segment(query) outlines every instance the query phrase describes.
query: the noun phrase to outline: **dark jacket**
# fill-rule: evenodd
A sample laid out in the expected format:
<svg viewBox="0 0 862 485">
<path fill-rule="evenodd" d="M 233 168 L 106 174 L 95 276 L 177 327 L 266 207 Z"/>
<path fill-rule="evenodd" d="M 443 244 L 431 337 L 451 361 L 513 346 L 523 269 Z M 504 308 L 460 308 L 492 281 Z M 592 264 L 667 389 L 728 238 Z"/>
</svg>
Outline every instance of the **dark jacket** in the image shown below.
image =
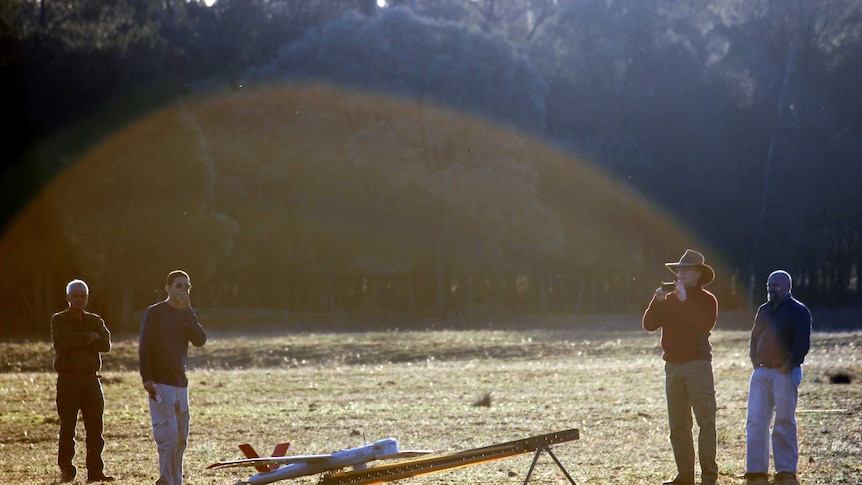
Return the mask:
<svg viewBox="0 0 862 485">
<path fill-rule="evenodd" d="M 781 364 L 788 370 L 802 364 L 810 348 L 810 340 L 812 317 L 806 306 L 788 294 L 781 301 L 777 307 L 773 307 L 772 303 L 768 302 L 760 306 L 756 314 L 750 342 L 750 357 L 752 364 L 756 367 L 760 364 L 768 364 L 772 365 Z"/>
<path fill-rule="evenodd" d="M 185 373 L 188 347 L 189 342 L 198 347 L 205 345 L 207 337 L 194 312 L 191 308 L 181 310 L 173 307 L 166 302 L 162 301 L 147 308 L 142 317 L 139 344 L 139 360 L 140 372 L 143 382 L 153 382 L 178 387 L 188 387 L 188 381 Z"/>
<path fill-rule="evenodd" d="M 54 314 L 51 319 L 51 328 L 52 338 L 55 350 L 54 368 L 57 373 L 78 376 L 95 376 L 101 367 L 101 352 L 108 352 L 111 348 L 111 341 L 110 334 L 103 320 L 99 315 L 85 311 L 82 319 L 77 319 L 69 309 Z M 87 343 L 92 333 L 96 333 L 100 336 L 92 342 Z"/>
<path fill-rule="evenodd" d="M 699 286 L 694 288 L 686 288 L 686 299 L 683 303 L 673 294 L 669 294 L 663 302 L 653 298 L 643 316 L 642 323 L 644 330 L 652 332 L 662 328 L 661 346 L 664 352 L 663 360 L 673 363 L 681 363 L 698 360 L 712 361 L 711 346 L 709 338 L 717 319 L 718 303 L 714 295 Z"/>
</svg>

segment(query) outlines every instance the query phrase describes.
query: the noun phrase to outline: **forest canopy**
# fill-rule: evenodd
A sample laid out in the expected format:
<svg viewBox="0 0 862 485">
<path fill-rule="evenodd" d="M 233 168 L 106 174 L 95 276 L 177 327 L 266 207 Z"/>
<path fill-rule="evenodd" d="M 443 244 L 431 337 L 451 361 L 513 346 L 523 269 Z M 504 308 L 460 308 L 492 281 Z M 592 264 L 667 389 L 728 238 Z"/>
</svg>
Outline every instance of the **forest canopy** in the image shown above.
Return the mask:
<svg viewBox="0 0 862 485">
<path fill-rule="evenodd" d="M 269 308 L 293 311 L 422 314 L 490 308 L 530 311 L 630 311 L 643 306 L 659 280 L 670 276 L 662 265 L 695 246 L 720 268 L 714 287 L 725 310 L 759 303 L 767 273 L 780 267 L 794 274 L 794 291 L 814 306 L 852 306 L 862 302 L 859 187 L 862 183 L 862 65 L 862 6 L 848 0 L 721 0 L 695 5 L 682 0 L 552 0 L 336 1 L 218 0 L 212 3 L 138 0 L 10 1 L 0 6 L 0 85 L 8 151 L 0 173 L 4 203 L 2 251 L 4 328 L 40 324 L 63 303 L 62 286 L 76 276 L 91 282 L 94 309 L 130 326 L 132 313 L 159 298 L 164 274 L 178 266 L 191 271 L 200 305 Z"/>
</svg>

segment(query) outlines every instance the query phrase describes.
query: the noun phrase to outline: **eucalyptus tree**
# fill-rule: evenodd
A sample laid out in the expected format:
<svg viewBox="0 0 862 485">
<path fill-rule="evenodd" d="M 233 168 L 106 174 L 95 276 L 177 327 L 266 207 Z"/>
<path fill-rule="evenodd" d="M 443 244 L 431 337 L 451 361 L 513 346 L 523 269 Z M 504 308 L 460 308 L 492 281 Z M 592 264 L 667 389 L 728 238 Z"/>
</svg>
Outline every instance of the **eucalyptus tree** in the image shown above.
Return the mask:
<svg viewBox="0 0 862 485">
<path fill-rule="evenodd" d="M 14 291 L 25 302 L 36 296 L 36 304 L 28 306 L 30 313 L 18 316 L 25 322 L 38 322 L 46 316 L 39 295 L 58 291 L 64 282 L 80 276 L 100 291 L 92 303 L 118 328 L 137 328 L 131 312 L 163 296 L 164 275 L 173 269 L 186 268 L 203 286 L 197 293 L 201 305 L 209 305 L 206 285 L 214 276 L 222 259 L 232 252 L 236 223 L 214 207 L 215 176 L 208 146 L 192 113 L 180 106 L 162 112 L 138 124 L 128 127 L 90 150 L 42 192 L 10 229 L 4 243 L 15 258 L 3 262 L 10 272 L 21 276 Z"/>
<path fill-rule="evenodd" d="M 363 89 L 409 97 L 428 103 L 437 103 L 532 131 L 541 131 L 544 125 L 545 109 L 545 85 L 539 73 L 503 39 L 470 31 L 466 25 L 421 18 L 404 8 L 388 8 L 374 19 L 349 14 L 319 30 L 312 31 L 301 39 L 282 48 L 272 63 L 249 71 L 246 81 L 290 82 L 318 79 Z M 420 203 L 421 207 L 429 207 L 462 206 L 468 197 L 481 198 L 483 192 L 474 190 L 460 196 L 445 187 L 457 181 L 443 174 L 451 173 L 463 176 L 461 182 L 475 178 L 477 188 L 481 179 L 473 177 L 497 163 L 497 159 L 473 159 L 464 167 L 453 153 L 428 148 L 428 144 L 451 143 L 433 138 L 434 127 L 422 121 L 422 107 L 418 104 L 419 122 L 414 126 L 419 136 L 411 164 L 419 162 L 438 184 L 432 191 L 432 200 Z M 490 244 L 493 251 L 502 252 L 500 242 L 476 239 L 477 227 L 458 222 L 463 218 L 456 210 L 445 220 L 439 218 L 442 213 L 419 219 L 427 221 L 439 220 L 436 233 L 438 240 L 436 271 L 437 305 L 442 306 L 444 281 L 440 245 L 446 244 L 446 258 L 459 253 L 454 249 L 470 243 Z M 354 126 L 357 137 L 346 153 L 356 153 L 355 145 L 360 139 L 387 146 L 397 145 L 412 146 L 401 138 L 387 139 L 387 131 L 395 131 L 392 126 L 382 130 L 359 123 Z M 407 269 L 405 260 L 395 266 L 382 264 L 385 251 L 376 251 L 377 257 L 361 259 L 366 267 Z M 498 199 L 502 187 L 491 183 L 490 177 L 483 190 Z M 363 166 L 383 169 L 385 156 L 379 154 Z M 353 177 L 353 185 L 362 180 L 382 182 L 387 176 L 369 178 Z M 383 173 L 395 174 L 395 170 L 412 170 L 401 166 L 394 166 Z M 487 209 L 495 208 L 499 212 L 504 205 L 487 202 Z M 383 191 L 370 190 L 369 199 Z M 393 251 L 391 258 L 400 253 Z"/>
<path fill-rule="evenodd" d="M 246 81 L 265 80 L 297 81 L 319 79 L 354 87 L 414 97 L 440 103 L 529 130 L 540 131 L 544 127 L 546 86 L 540 74 L 524 57 L 517 54 L 503 39 L 471 31 L 467 25 L 431 20 L 416 16 L 410 10 L 399 7 L 384 10 L 377 18 L 372 19 L 348 13 L 337 21 L 309 32 L 303 38 L 282 47 L 272 62 L 248 72 Z"/>
<path fill-rule="evenodd" d="M 386 3 L 391 6 L 404 6 L 410 8 L 418 15 L 429 18 L 451 21 L 477 27 L 484 32 L 499 34 L 514 44 L 528 43 L 550 19 L 554 17 L 564 2 L 557 0 L 395 0 L 390 0 Z"/>
<path fill-rule="evenodd" d="M 752 280 L 759 279 L 776 266 L 785 265 L 806 276 L 799 280 L 799 289 L 826 303 L 845 301 L 852 290 L 851 275 L 857 271 L 862 249 L 854 241 L 858 240 L 858 224 L 846 222 L 861 219 L 856 204 L 840 203 L 855 199 L 859 178 L 854 161 L 858 156 L 858 144 L 849 143 L 848 134 L 859 131 L 858 116 L 848 118 L 847 113 L 858 113 L 862 105 L 849 87 L 848 80 L 859 79 L 859 66 L 847 57 L 859 51 L 860 41 L 857 34 L 862 18 L 862 7 L 854 2 L 832 1 L 815 3 L 761 1 L 742 8 L 723 10 L 721 27 L 708 33 L 726 47 L 710 68 L 734 88 L 740 112 L 751 117 L 750 130 L 759 136 L 752 163 L 736 169 L 755 175 L 750 188 L 757 198 L 750 211 L 757 216 L 750 226 L 751 234 L 744 249 L 746 268 Z"/>
<path fill-rule="evenodd" d="M 859 44 L 860 6 L 854 2 L 712 2 L 701 4 L 671 0 L 639 2 L 561 2 L 561 8 L 530 45 L 530 56 L 549 84 L 548 133 L 563 146 L 594 156 L 598 161 L 660 202 L 724 251 L 739 273 L 738 281 L 756 288 L 755 277 L 775 265 L 795 265 L 825 292 L 841 295 L 859 258 L 853 221 L 860 219 L 854 204 L 840 204 L 838 200 L 852 200 L 856 172 L 851 161 L 859 146 L 849 142 L 848 133 L 858 132 L 858 115 L 860 104 L 850 81 L 859 78 L 858 64 L 849 61 Z M 787 224 L 778 214 L 788 213 L 795 223 Z M 846 174 L 836 181 L 835 173 Z"/>
</svg>

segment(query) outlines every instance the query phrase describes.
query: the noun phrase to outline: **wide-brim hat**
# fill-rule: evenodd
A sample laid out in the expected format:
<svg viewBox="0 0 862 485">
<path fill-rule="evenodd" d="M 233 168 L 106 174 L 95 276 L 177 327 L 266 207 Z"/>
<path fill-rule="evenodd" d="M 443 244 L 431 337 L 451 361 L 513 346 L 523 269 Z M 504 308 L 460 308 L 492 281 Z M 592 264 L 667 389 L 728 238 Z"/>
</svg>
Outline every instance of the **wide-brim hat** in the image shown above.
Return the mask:
<svg viewBox="0 0 862 485">
<path fill-rule="evenodd" d="M 700 253 L 691 249 L 687 249 L 679 261 L 675 263 L 673 262 L 665 263 L 665 265 L 669 270 L 675 274 L 677 274 L 679 268 L 686 267 L 695 267 L 701 271 L 701 275 L 698 281 L 698 285 L 706 285 L 712 282 L 715 277 L 715 272 L 710 266 L 705 264 L 705 257 Z"/>
</svg>

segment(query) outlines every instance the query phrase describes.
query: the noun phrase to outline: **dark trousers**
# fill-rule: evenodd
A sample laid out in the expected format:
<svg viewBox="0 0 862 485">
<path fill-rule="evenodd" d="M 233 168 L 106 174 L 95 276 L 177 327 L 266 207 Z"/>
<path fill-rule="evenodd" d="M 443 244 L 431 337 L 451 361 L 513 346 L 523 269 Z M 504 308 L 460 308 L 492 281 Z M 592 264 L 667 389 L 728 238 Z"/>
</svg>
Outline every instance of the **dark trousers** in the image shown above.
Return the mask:
<svg viewBox="0 0 862 485">
<path fill-rule="evenodd" d="M 60 424 L 58 452 L 58 464 L 62 472 L 74 468 L 73 459 L 75 455 L 75 441 L 78 412 L 80 411 L 83 419 L 86 433 L 86 465 L 89 477 L 93 478 L 102 476 L 104 467 L 101 455 L 105 442 L 102 435 L 103 423 L 104 399 L 100 382 L 95 376 L 91 378 L 82 378 L 66 376 L 59 376 L 57 382 L 57 396 L 56 401 Z"/>
</svg>

